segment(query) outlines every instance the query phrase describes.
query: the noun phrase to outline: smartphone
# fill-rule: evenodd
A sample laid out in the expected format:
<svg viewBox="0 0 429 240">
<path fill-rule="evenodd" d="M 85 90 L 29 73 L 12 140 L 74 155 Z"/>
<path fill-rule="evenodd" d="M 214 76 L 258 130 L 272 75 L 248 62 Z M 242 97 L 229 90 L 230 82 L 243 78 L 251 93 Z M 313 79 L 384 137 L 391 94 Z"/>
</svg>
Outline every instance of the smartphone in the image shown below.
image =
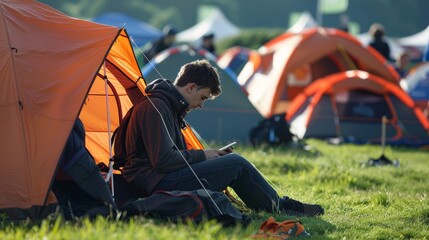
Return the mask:
<svg viewBox="0 0 429 240">
<path fill-rule="evenodd" d="M 236 144 L 238 143 L 234 141 L 235 142 L 232 142 L 219 149 L 220 150 L 224 151 L 225 150 L 229 149 L 230 148 Z"/>
</svg>

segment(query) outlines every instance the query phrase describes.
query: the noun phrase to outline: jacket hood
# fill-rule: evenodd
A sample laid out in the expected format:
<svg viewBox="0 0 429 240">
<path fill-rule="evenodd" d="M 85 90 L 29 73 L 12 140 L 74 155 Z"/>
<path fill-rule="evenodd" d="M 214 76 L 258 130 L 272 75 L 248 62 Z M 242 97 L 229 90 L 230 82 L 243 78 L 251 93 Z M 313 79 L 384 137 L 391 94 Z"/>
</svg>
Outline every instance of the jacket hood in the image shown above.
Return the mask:
<svg viewBox="0 0 429 240">
<path fill-rule="evenodd" d="M 147 85 L 145 92 L 150 96 L 148 97 L 157 97 L 169 102 L 172 107 L 174 112 L 183 117 L 186 113 L 185 109 L 189 104 L 179 92 L 171 81 L 166 79 L 156 79 Z"/>
</svg>

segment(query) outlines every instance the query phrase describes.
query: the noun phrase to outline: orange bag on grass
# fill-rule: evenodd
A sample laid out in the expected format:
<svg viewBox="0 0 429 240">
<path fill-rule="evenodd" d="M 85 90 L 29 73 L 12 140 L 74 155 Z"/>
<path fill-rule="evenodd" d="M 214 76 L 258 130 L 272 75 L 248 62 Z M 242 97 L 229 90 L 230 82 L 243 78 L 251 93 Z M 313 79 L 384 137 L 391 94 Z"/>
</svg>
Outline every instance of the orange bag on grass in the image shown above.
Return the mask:
<svg viewBox="0 0 429 240">
<path fill-rule="evenodd" d="M 305 230 L 303 225 L 300 221 L 296 220 L 285 220 L 281 222 L 277 222 L 273 217 L 269 217 L 267 220 L 262 223 L 258 232 L 258 233 L 251 235 L 251 238 L 260 238 L 271 239 L 276 240 L 287 239 L 291 237 L 306 237 L 311 235 Z"/>
</svg>

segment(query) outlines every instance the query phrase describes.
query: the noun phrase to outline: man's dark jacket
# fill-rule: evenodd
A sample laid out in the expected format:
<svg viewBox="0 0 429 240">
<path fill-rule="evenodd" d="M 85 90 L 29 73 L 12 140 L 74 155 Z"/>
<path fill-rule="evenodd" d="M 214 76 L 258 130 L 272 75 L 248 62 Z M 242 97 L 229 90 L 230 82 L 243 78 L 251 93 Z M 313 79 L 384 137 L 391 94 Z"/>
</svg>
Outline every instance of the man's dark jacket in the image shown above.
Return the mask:
<svg viewBox="0 0 429 240">
<path fill-rule="evenodd" d="M 188 104 L 180 93 L 176 88 L 171 81 L 164 79 L 157 79 L 149 84 L 146 89 L 148 97 L 134 107 L 126 132 L 126 138 L 125 143 L 127 155 L 127 163 L 124 167 L 122 173 L 124 178 L 129 182 L 133 183 L 145 195 L 150 195 L 153 189 L 164 176 L 169 172 L 178 170 L 187 166 L 185 160 L 190 164 L 206 160 L 203 150 L 186 150 L 186 144 L 180 128 L 184 126 L 183 116 L 186 114 L 185 109 Z"/>
</svg>

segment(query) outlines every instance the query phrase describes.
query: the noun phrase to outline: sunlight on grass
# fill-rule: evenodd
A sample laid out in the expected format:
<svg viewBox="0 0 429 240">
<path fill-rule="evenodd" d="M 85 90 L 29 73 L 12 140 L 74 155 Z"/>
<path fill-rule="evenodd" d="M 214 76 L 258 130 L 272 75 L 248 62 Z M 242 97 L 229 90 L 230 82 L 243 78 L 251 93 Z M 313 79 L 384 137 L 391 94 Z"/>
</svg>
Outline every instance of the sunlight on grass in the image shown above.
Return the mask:
<svg viewBox="0 0 429 240">
<path fill-rule="evenodd" d="M 325 209 L 325 215 L 320 217 L 299 217 L 312 239 L 429 239 L 429 202 L 428 195 L 429 155 L 427 151 L 414 149 L 386 147 L 385 155 L 400 161 L 399 167 L 388 166 L 378 167 L 361 167 L 370 158 L 377 158 L 381 155 L 380 146 L 366 145 L 331 145 L 319 140 L 310 139 L 306 142 L 312 147 L 311 151 L 296 148 L 284 147 L 274 148 L 264 147 L 257 149 L 247 146 L 240 145 L 234 150 L 248 159 L 279 189 L 279 193 L 306 202 L 321 204 Z M 271 215 L 278 220 L 297 219 L 297 216 L 280 215 L 254 211 L 237 206 L 252 217 L 252 222 L 246 227 L 239 226 L 225 228 L 214 222 L 206 222 L 198 225 L 182 223 L 178 224 L 140 217 L 132 218 L 128 221 L 99 218 L 93 221 L 82 219 L 78 222 L 65 222 L 60 218 L 45 219 L 40 223 L 25 222 L 21 223 L 9 223 L 4 220 L 0 222 L 0 239 L 189 239 L 247 239 L 259 229 L 260 224 Z"/>
</svg>

